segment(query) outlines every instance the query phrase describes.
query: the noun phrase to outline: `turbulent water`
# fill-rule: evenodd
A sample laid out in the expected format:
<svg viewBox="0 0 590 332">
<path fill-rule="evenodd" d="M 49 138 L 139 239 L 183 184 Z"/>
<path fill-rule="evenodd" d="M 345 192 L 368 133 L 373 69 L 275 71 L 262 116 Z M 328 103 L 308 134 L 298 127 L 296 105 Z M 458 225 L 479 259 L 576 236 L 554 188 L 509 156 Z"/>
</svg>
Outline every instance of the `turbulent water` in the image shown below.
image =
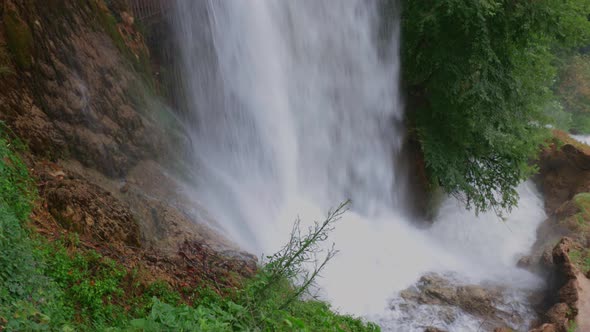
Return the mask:
<svg viewBox="0 0 590 332">
<path fill-rule="evenodd" d="M 273 253 L 287 238 L 294 219 L 299 216 L 305 221 L 321 220 L 327 210 L 346 199 L 352 199 L 352 209 L 338 225 L 332 238 L 341 252 L 327 269 L 320 283 L 326 298 L 343 311 L 360 315 L 379 322 L 386 331 L 422 331 L 426 325 L 435 325 L 431 308 L 419 307 L 410 317 L 389 308 L 389 302 L 397 298 L 397 294 L 427 272 L 453 272 L 467 282 L 493 281 L 514 288 L 514 309 L 526 304 L 519 290 L 538 286 L 539 280 L 515 267 L 516 260 L 532 246 L 536 227 L 544 218 L 541 200 L 530 183 L 518 188 L 521 195 L 520 207 L 503 223 L 492 215 L 473 216 L 452 199 L 445 200 L 432 227 L 420 230 L 407 212 L 408 192 L 402 167 L 403 109 L 398 92 L 399 38 L 395 23 L 390 34 L 379 34 L 378 1 L 353 0 L 243 1 L 211 0 L 179 0 L 176 10 L 177 33 L 183 67 L 188 125 L 192 136 L 194 164 L 197 174 L 195 194 L 220 224 L 220 229 L 244 248 L 256 253 Z M 451 325 L 441 326 L 457 331 L 472 331 L 478 320 L 466 314 Z M 384 35 L 392 36 L 389 40 L 379 40 Z"/>
<path fill-rule="evenodd" d="M 588 145 L 589 143 L 590 145 L 590 135 L 571 135 L 571 137 L 580 142 Z"/>
</svg>

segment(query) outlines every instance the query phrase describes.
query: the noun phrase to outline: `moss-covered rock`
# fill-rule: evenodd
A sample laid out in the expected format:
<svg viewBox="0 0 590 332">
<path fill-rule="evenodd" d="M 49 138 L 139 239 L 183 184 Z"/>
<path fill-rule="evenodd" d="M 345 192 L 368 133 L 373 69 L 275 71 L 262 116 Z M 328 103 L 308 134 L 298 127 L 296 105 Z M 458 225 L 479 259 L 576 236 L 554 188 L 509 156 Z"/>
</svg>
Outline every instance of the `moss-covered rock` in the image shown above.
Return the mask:
<svg viewBox="0 0 590 332">
<path fill-rule="evenodd" d="M 577 248 L 571 250 L 569 255 L 571 260 L 582 273 L 588 276 L 590 272 L 590 249 L 586 248 L 582 249 Z"/>
<path fill-rule="evenodd" d="M 9 8 L 4 13 L 2 19 L 6 35 L 7 47 L 19 68 L 26 70 L 32 66 L 32 59 L 34 47 L 32 31 L 28 25 L 19 15 L 17 11 Z"/>
<path fill-rule="evenodd" d="M 581 193 L 574 196 L 574 201 L 580 212 L 576 216 L 576 220 L 582 228 L 587 228 L 590 224 L 590 193 Z"/>
<path fill-rule="evenodd" d="M 5 45 L 0 45 L 0 77 L 13 73 L 12 72 L 10 64 L 10 60 Z"/>
</svg>

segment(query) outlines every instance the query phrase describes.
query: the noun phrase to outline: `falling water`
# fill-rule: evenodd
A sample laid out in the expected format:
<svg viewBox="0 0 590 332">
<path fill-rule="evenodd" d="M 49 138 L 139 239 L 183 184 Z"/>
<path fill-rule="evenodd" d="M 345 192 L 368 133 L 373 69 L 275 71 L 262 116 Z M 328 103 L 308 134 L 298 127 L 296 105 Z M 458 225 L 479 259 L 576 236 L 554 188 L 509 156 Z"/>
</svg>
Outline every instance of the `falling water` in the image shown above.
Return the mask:
<svg viewBox="0 0 590 332">
<path fill-rule="evenodd" d="M 326 272 L 321 284 L 326 298 L 342 310 L 379 320 L 386 330 L 401 331 L 419 330 L 421 316 L 410 323 L 385 309 L 389 300 L 429 271 L 453 271 L 469 282 L 511 280 L 511 286 L 537 285 L 538 280 L 514 267 L 518 254 L 524 253 L 532 244 L 536 227 L 544 218 L 541 200 L 529 184 L 520 187 L 521 205 L 504 224 L 492 215 L 474 216 L 451 199 L 444 202 L 434 226 L 427 230 L 415 228 L 406 209 L 408 192 L 405 182 L 406 176 L 399 166 L 403 139 L 402 106 L 398 92 L 399 40 L 398 31 L 392 31 L 391 40 L 381 41 L 377 38 L 378 1 L 352 0 L 325 1 L 313 0 L 282 1 L 262 0 L 237 1 L 215 0 L 179 0 L 176 9 L 177 34 L 184 74 L 187 115 L 186 123 L 191 129 L 193 146 L 192 161 L 198 173 L 195 193 L 220 223 L 222 231 L 244 248 L 257 253 L 274 251 L 286 240 L 296 215 L 307 221 L 318 220 L 331 207 L 348 198 L 352 199 L 352 209 L 337 227 L 332 237 L 341 251 Z M 473 322 L 464 319 L 453 330 L 468 330 Z"/>
</svg>

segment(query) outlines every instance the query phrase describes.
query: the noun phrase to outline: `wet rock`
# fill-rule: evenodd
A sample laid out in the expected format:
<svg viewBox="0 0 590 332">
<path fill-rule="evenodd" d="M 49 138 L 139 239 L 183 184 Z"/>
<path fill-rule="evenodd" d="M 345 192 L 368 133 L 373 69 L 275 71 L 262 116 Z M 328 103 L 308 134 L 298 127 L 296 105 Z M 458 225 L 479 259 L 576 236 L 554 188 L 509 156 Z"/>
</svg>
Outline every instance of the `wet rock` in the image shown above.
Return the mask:
<svg viewBox="0 0 590 332">
<path fill-rule="evenodd" d="M 530 330 L 530 332 L 559 332 L 554 324 L 544 324 L 541 326 Z"/>
<path fill-rule="evenodd" d="M 553 249 L 551 248 L 546 248 L 543 252 L 541 256 L 541 264 L 546 267 L 550 267 L 553 266 Z"/>
<path fill-rule="evenodd" d="M 447 307 L 441 307 L 438 313 L 439 314 L 439 318 L 446 324 L 450 324 L 454 322 L 457 318 L 457 312 L 453 308 Z"/>
<path fill-rule="evenodd" d="M 116 199 L 106 191 L 82 178 L 77 174 L 68 172 L 68 177 L 63 170 L 55 169 L 46 164 L 35 167 L 35 173 L 43 183 L 40 194 L 45 199 L 45 203 L 49 212 L 60 224 L 65 229 L 79 233 L 83 236 L 99 239 L 116 245 L 131 246 L 140 246 L 140 229 L 130 210 L 129 206 Z"/>
<path fill-rule="evenodd" d="M 429 275 L 421 278 L 418 286 L 421 291 L 421 295 L 420 300 L 426 304 L 451 304 L 458 303 L 458 298 L 457 289 L 452 286 L 449 281 L 437 275 Z"/>
<path fill-rule="evenodd" d="M 129 14 L 129 13 L 125 11 L 120 14 L 122 20 L 124 24 L 130 27 L 131 26 L 133 26 L 134 22 L 134 17 Z"/>
<path fill-rule="evenodd" d="M 127 193 L 129 190 L 130 185 L 128 183 L 124 183 L 120 188 L 120 192 L 123 193 Z"/>
<path fill-rule="evenodd" d="M 520 268 L 527 269 L 531 268 L 531 267 L 533 263 L 533 257 L 529 256 L 523 256 L 518 260 L 517 265 Z"/>
<path fill-rule="evenodd" d="M 56 73 L 54 69 L 50 66 L 44 63 L 40 63 L 39 66 L 40 69 L 43 74 L 46 78 L 50 80 L 54 80 L 56 77 Z"/>
<path fill-rule="evenodd" d="M 585 313 L 590 311 L 590 286 L 587 279 L 571 259 L 570 252 L 575 249 L 578 253 L 586 251 L 590 245 L 590 214 L 588 214 L 590 203 L 590 147 L 571 138 L 567 133 L 555 129 L 553 143 L 541 153 L 538 163 L 540 170 L 537 180 L 544 194 L 546 210 L 550 217 L 547 222 L 552 226 L 552 237 L 538 239 L 546 246 L 540 262 L 547 271 L 549 285 L 544 306 L 549 308 L 543 316 L 543 325 L 532 331 L 567 331 L 574 319 L 579 331 L 590 331 L 590 320 Z"/>
<path fill-rule="evenodd" d="M 495 313 L 494 302 L 502 295 L 497 291 L 492 290 L 476 285 L 467 285 L 459 286 L 452 281 L 436 274 L 429 274 L 422 277 L 419 281 L 416 287 L 405 290 L 399 295 L 407 301 L 414 301 L 421 304 L 436 305 L 448 305 L 458 307 L 465 311 L 478 315 L 492 315 Z"/>
<path fill-rule="evenodd" d="M 26 15 L 29 21 L 40 27 L 32 37 L 35 47 L 44 52 L 34 52 L 32 62 L 35 70 L 31 70 L 29 77 L 17 71 L 18 80 L 10 78 L 0 83 L 0 120 L 8 124 L 21 139 L 29 144 L 30 150 L 34 153 L 53 160 L 65 156 L 71 157 L 110 176 L 121 176 L 142 159 L 163 156 L 170 140 L 156 119 L 158 113 L 164 112 L 162 107 L 147 112 L 150 97 L 139 76 L 130 66 L 127 59 L 103 28 L 96 26 L 96 13 L 87 11 L 82 1 L 64 0 L 63 7 L 67 8 L 72 24 L 63 25 L 54 17 L 65 13 L 52 13 L 53 8 L 47 7 L 44 0 L 34 0 L 29 4 L 14 0 L 6 0 L 6 5 Z M 132 25 L 133 18 L 126 11 L 119 13 L 123 22 L 116 27 L 124 30 L 123 40 L 134 54 L 145 56 L 149 54 L 142 37 Z"/>
<path fill-rule="evenodd" d="M 547 312 L 546 316 L 549 322 L 556 326 L 566 326 L 569 318 L 567 318 L 570 307 L 565 303 L 557 303 Z"/>
<path fill-rule="evenodd" d="M 220 294 L 224 288 L 237 285 L 235 275 L 251 275 L 257 268 L 255 258 L 238 250 L 205 224 L 210 222 L 201 206 L 182 197 L 180 188 L 167 179 L 162 168 L 155 161 L 167 160 L 167 153 L 180 145 L 171 140 L 183 139 L 181 126 L 159 99 L 151 94 L 152 82 L 144 83 L 144 78 L 149 78 L 149 52 L 125 6 L 112 6 L 116 1 L 95 1 L 102 11 L 110 10 L 114 17 L 122 19 L 114 24 L 125 45 L 116 43 L 86 1 L 60 0 L 60 6 L 47 6 L 47 0 L 3 0 L 2 5 L 20 12 L 34 31 L 30 66 L 24 69 L 11 62 L 7 64 L 16 75 L 6 75 L 0 82 L 0 120 L 29 147 L 25 157 L 36 180 L 40 198 L 32 217 L 38 231 L 50 239 L 58 239 L 71 233 L 78 233 L 81 247 L 90 248 L 118 261 L 129 269 L 148 270 L 152 278 L 168 281 L 171 285 L 201 287 L 203 280 L 211 280 Z M 121 179 L 130 175 L 128 185 L 121 186 Z M 0 44 L 3 40 L 4 32 L 0 23 Z M 63 17 L 68 17 L 69 24 L 64 24 Z"/>
<path fill-rule="evenodd" d="M 546 212 L 550 215 L 555 214 L 560 207 L 578 193 L 590 191 L 590 155 L 586 149 L 582 146 L 570 138 L 568 134 L 558 131 L 554 131 L 554 136 L 562 143 L 554 143 L 548 148 L 542 151 L 537 162 L 539 168 L 539 172 L 536 178 L 544 195 Z"/>
<path fill-rule="evenodd" d="M 475 285 L 459 286 L 457 290 L 458 305 L 465 311 L 478 316 L 492 316 L 497 315 L 497 310 L 494 306 L 494 301 L 498 302 L 501 295 L 497 291 L 483 288 L 483 287 Z"/>
<path fill-rule="evenodd" d="M 440 329 L 439 329 L 435 327 L 428 327 L 423 331 L 426 332 L 447 332 L 447 331 Z"/>
<path fill-rule="evenodd" d="M 399 310 L 411 313 L 421 306 L 430 306 L 429 311 L 434 312 L 437 320 L 446 325 L 452 324 L 457 318 L 458 313 L 469 314 L 482 320 L 482 329 L 491 331 L 499 326 L 520 326 L 523 322 L 522 318 L 517 314 L 506 312 L 498 308 L 507 306 L 501 289 L 493 286 L 469 285 L 463 284 L 451 276 L 446 276 L 435 274 L 427 274 L 421 278 L 417 284 L 399 293 L 402 302 L 391 303 L 392 310 Z"/>
<path fill-rule="evenodd" d="M 571 260 L 569 253 L 572 249 L 579 248 L 579 244 L 571 238 L 564 237 L 554 247 L 551 254 L 551 264 L 547 265 L 551 269 L 549 294 L 553 300 L 553 305 L 546 312 L 543 316 L 543 325 L 533 330 L 534 332 L 547 331 L 553 331 L 564 332 L 568 331 L 571 320 L 580 317 L 579 307 L 583 301 L 581 301 L 581 290 L 579 278 L 582 277 L 578 270 Z"/>
<path fill-rule="evenodd" d="M 51 177 L 56 178 L 59 180 L 60 180 L 64 179 L 66 175 L 64 171 L 62 170 L 55 170 L 57 171 L 47 173 L 51 176 Z"/>
</svg>

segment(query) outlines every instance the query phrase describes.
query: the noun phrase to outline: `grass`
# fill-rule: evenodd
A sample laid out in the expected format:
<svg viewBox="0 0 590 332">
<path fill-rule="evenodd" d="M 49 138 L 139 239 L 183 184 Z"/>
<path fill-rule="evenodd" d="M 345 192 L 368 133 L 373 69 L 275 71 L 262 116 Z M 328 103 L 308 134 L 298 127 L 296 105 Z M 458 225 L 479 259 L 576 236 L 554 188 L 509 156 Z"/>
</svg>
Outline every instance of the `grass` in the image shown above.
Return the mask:
<svg viewBox="0 0 590 332">
<path fill-rule="evenodd" d="M 574 139 L 567 133 L 563 131 L 559 130 L 552 130 L 553 141 L 558 148 L 559 148 L 566 144 L 569 144 L 573 146 L 584 153 L 590 155 L 590 146 L 589 146 Z"/>
<path fill-rule="evenodd" d="M 574 201 L 579 210 L 579 212 L 573 217 L 576 224 L 573 228 L 577 234 L 587 239 L 590 238 L 590 193 L 581 193 L 574 196 Z M 574 264 L 577 266 L 584 275 L 589 275 L 590 271 L 590 249 L 586 248 L 580 249 L 573 249 L 569 255 Z M 571 221 L 569 224 L 573 226 Z"/>
<path fill-rule="evenodd" d="M 297 223 L 289 243 L 275 255 L 271 256 L 255 277 L 244 282 L 244 287 L 223 297 L 207 288 L 187 290 L 196 296 L 184 297 L 163 281 L 143 282 L 138 270 L 130 270 L 93 250 L 83 249 L 76 234 L 72 233 L 53 243 L 34 233 L 28 225 L 36 193 L 34 184 L 17 152 L 23 148 L 16 140 L 9 138 L 0 122 L 0 253 L 0 331 L 254 331 L 379 331 L 378 327 L 354 317 L 338 314 L 326 303 L 315 300 L 306 300 L 306 294 L 323 267 L 336 252 L 332 248 L 324 252 L 320 243 L 324 241 L 343 210 L 335 210 L 323 223 L 319 223 L 306 234 L 300 231 Z M 313 256 L 325 254 L 312 271 L 306 271 L 301 267 Z M 187 303 L 185 298 L 196 299 L 193 303 Z"/>
<path fill-rule="evenodd" d="M 572 116 L 572 125 L 570 129 L 573 132 L 584 135 L 590 134 L 590 115 L 586 113 L 573 113 Z"/>
<path fill-rule="evenodd" d="M 571 230 L 576 237 L 580 237 L 582 239 L 587 238 L 590 234 L 590 193 L 580 193 L 575 195 L 572 200 L 578 210 L 573 215 L 563 218 L 558 222 L 563 225 L 570 230 Z"/>
<path fill-rule="evenodd" d="M 576 332 L 577 330 L 577 325 L 574 321 L 570 321 L 567 328 L 567 332 Z"/>
<path fill-rule="evenodd" d="M 574 196 L 574 201 L 580 212 L 576 215 L 576 219 L 581 227 L 585 227 L 589 225 L 590 217 L 590 193 L 581 193 Z"/>
<path fill-rule="evenodd" d="M 580 269 L 583 274 L 587 274 L 590 270 L 590 250 L 588 249 L 572 249 L 569 254 L 570 258 L 575 265 Z"/>
</svg>

